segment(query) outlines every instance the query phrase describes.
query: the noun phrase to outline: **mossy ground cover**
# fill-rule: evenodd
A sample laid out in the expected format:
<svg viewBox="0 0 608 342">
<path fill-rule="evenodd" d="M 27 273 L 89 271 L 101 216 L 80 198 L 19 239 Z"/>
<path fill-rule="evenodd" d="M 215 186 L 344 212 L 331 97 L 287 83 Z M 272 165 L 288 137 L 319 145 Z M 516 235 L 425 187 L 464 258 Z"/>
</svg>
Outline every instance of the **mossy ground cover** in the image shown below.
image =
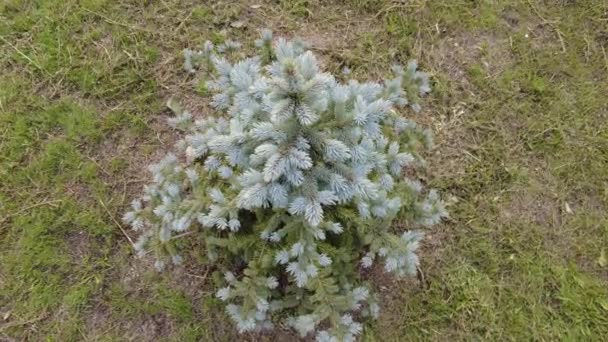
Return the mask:
<svg viewBox="0 0 608 342">
<path fill-rule="evenodd" d="M 182 72 L 181 49 L 198 46 L 208 39 L 217 42 L 230 38 L 250 41 L 261 27 L 271 27 L 278 35 L 300 36 L 309 41 L 329 71 L 338 73 L 347 66 L 353 78 L 381 78 L 391 64 L 414 58 L 433 75 L 434 89 L 423 112 L 414 119 L 435 130 L 436 146 L 423 179 L 451 198 L 451 219 L 429 232 L 425 240 L 420 279 L 398 281 L 373 273 L 384 303 L 382 317 L 367 328 L 363 340 L 601 340 L 608 335 L 608 45 L 608 3 L 600 1 L 391 1 L 387 0 L 230 2 L 106 0 L 32 1 L 7 0 L 0 5 L 0 340 L 235 340 L 236 336 L 213 293 L 212 271 L 197 264 L 198 251 L 188 256 L 185 267 L 157 275 L 146 260 L 136 260 L 118 221 L 124 209 L 148 177 L 144 166 L 171 148 L 174 137 L 165 127 L 165 101 L 174 94 L 186 105 L 207 115 L 205 80 Z M 240 336 L 248 340 L 292 338 L 280 329 L 273 335 Z"/>
</svg>

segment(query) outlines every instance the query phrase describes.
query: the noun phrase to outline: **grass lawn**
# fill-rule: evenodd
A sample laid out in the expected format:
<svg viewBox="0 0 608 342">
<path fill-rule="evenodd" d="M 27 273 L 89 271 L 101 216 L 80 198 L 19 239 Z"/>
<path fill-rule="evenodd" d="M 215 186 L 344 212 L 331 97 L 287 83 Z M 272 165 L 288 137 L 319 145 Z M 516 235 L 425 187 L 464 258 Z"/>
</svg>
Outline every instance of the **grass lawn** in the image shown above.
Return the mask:
<svg viewBox="0 0 608 342">
<path fill-rule="evenodd" d="M 364 341 L 451 340 L 539 340 L 600 341 L 608 337 L 608 2 L 601 0 L 509 1 L 273 0 L 238 1 L 116 0 L 5 0 L 0 3 L 0 340 L 95 341 L 172 341 L 293 340 L 291 333 L 282 329 L 272 335 L 237 335 L 214 294 L 207 268 L 196 263 L 199 251 L 188 256 L 184 267 L 158 275 L 147 260 L 136 260 L 127 239 L 135 234 L 118 226 L 123 210 L 149 178 L 145 166 L 173 147 L 174 135 L 166 127 L 165 101 L 174 94 L 191 109 L 205 111 L 205 79 L 187 75 L 182 69 L 181 49 L 198 47 L 207 39 L 218 42 L 231 37 L 250 43 L 260 28 L 269 27 L 282 36 L 299 36 L 310 42 L 328 70 L 338 72 L 348 66 L 357 79 L 380 79 L 392 63 L 417 58 L 422 69 L 431 72 L 434 88 L 421 114 L 407 113 L 435 132 L 436 145 L 422 179 L 450 199 L 451 219 L 427 232 L 421 257 L 424 280 L 398 281 L 383 276 L 376 282 L 383 304 L 381 318 L 365 328 Z"/>
</svg>

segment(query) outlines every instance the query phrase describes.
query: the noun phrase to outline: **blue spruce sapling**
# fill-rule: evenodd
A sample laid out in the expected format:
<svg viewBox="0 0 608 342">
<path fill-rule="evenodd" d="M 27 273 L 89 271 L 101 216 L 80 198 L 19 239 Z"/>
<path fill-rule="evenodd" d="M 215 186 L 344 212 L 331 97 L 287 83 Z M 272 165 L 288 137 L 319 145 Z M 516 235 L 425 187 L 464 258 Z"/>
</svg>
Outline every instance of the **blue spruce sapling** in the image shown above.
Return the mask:
<svg viewBox="0 0 608 342">
<path fill-rule="evenodd" d="M 272 32 L 264 30 L 256 45 L 260 50 L 260 55 L 233 62 L 224 56 L 234 56 L 240 45 L 231 41 L 216 47 L 208 41 L 201 51 L 186 50 L 184 68 L 191 74 L 203 69 L 214 75 L 208 86 L 215 94 L 210 104 L 221 114 L 216 117 L 197 117 L 171 101 L 169 105 L 177 115 L 168 121 L 171 126 L 184 132 L 184 137 L 177 145 L 176 154 L 170 154 L 149 168 L 153 176 L 153 182 L 145 187 L 143 197 L 134 201 L 124 220 L 141 233 L 135 247 L 138 252 L 153 251 L 157 259 L 155 266 L 161 271 L 168 263 L 179 264 L 182 260 L 176 242 L 187 232 L 199 233 L 205 244 L 206 257 L 224 272 L 223 285 L 216 294 L 241 333 L 273 327 L 273 317 L 288 317 L 286 322 L 303 336 L 315 332 L 317 341 L 351 341 L 362 332 L 362 324 L 354 318 L 378 317 L 379 307 L 373 295 L 359 277 L 359 268 L 368 268 L 378 261 L 386 272 L 402 276 L 415 274 L 418 264 L 417 249 L 423 234 L 414 229 L 438 223 L 447 213 L 436 191 L 425 191 L 419 181 L 405 177 L 403 170 L 424 162 L 418 150 L 432 145 L 430 133 L 404 117 L 394 109 L 408 106 L 415 111 L 420 110 L 419 97 L 430 91 L 428 75 L 417 70 L 415 61 L 405 67 L 394 67 L 394 76 L 381 83 L 355 81 L 341 82 L 321 70 L 315 56 L 299 41 L 273 40 Z M 407 220 L 413 230 L 397 233 L 390 223 L 398 216 Z"/>
</svg>

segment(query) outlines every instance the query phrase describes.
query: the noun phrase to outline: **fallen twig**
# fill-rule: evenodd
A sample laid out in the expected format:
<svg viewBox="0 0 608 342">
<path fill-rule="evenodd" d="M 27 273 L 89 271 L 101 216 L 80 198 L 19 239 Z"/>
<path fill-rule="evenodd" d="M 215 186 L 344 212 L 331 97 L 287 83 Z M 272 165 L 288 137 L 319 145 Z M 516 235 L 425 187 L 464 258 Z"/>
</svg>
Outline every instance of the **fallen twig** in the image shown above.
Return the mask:
<svg viewBox="0 0 608 342">
<path fill-rule="evenodd" d="M 1 331 L 8 328 L 34 323 L 43 319 L 48 315 L 45 313 L 39 316 L 39 317 L 28 320 L 22 321 L 9 322 L 3 325 L 0 325 L 0 331 Z"/>
<path fill-rule="evenodd" d="M 187 232 L 173 236 L 169 239 L 172 240 L 176 239 L 190 235 L 194 233 L 193 231 L 189 231 Z"/>
<path fill-rule="evenodd" d="M 211 268 L 212 267 L 207 267 L 204 274 L 202 276 L 193 274 L 191 273 L 186 273 L 186 275 L 200 279 L 202 279 L 204 281 L 206 280 L 209 272 Z"/>
<path fill-rule="evenodd" d="M 417 276 L 419 283 L 420 287 L 424 290 L 426 290 L 429 286 L 429 285 L 426 281 L 426 279 L 424 273 L 420 267 L 417 267 L 416 272 L 417 270 Z"/>
<path fill-rule="evenodd" d="M 62 200 L 53 200 L 49 201 L 45 201 L 32 205 L 23 208 L 14 213 L 10 214 L 6 216 L 0 220 L 0 224 L 3 223 L 11 218 L 20 214 L 28 210 L 41 206 L 46 205 L 51 205 L 51 207 L 53 203 L 62 202 Z"/>
<path fill-rule="evenodd" d="M 105 204 L 100 198 L 99 201 L 102 206 L 115 224 L 117 225 L 123 234 L 131 244 L 132 245 L 134 245 L 134 243 L 130 236 L 128 235 L 122 226 L 115 218 L 111 213 Z"/>
<path fill-rule="evenodd" d="M 44 73 L 48 76 L 51 76 L 51 74 L 43 68 L 36 62 L 29 57 L 18 48 L 2 36 L 0 36 L 0 40 L 1 40 L 12 48 L 24 58 L 31 64 L 33 65 L 39 70 Z"/>
</svg>

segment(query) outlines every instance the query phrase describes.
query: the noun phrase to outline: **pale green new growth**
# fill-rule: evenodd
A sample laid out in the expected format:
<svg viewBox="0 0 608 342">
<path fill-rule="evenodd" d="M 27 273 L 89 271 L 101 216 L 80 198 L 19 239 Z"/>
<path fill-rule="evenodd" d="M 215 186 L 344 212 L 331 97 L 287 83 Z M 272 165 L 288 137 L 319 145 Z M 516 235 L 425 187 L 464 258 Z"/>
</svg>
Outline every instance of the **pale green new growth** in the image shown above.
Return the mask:
<svg viewBox="0 0 608 342">
<path fill-rule="evenodd" d="M 417 150 L 431 145 L 431 135 L 393 109 L 408 106 L 417 112 L 419 97 L 430 91 L 428 75 L 418 71 L 414 61 L 405 68 L 394 66 L 395 76 L 381 83 L 339 82 L 332 75 L 322 72 L 314 55 L 299 41 L 273 40 L 272 32 L 265 30 L 255 45 L 261 49 L 260 56 L 231 62 L 223 54 L 237 50 L 241 45 L 230 40 L 217 48 L 207 42 L 201 52 L 185 51 L 185 69 L 192 74 L 201 68 L 214 73 L 214 79 L 208 85 L 215 93 L 211 104 L 226 116 L 199 118 L 172 102 L 170 106 L 177 116 L 168 120 L 171 126 L 187 133 L 178 146 L 178 155 L 170 154 L 150 168 L 155 180 L 145 188 L 143 198 L 133 202 L 133 210 L 124 215 L 125 221 L 142 234 L 135 247 L 140 251 L 151 249 L 157 254 L 157 269 L 162 270 L 168 262 L 181 263 L 173 237 L 188 230 L 201 234 L 206 244 L 208 258 L 225 269 L 225 286 L 217 291 L 217 297 L 227 303 L 227 311 L 241 332 L 270 328 L 275 313 L 282 312 L 289 316 L 286 322 L 304 336 L 316 330 L 317 341 L 352 341 L 362 330 L 362 324 L 354 320 L 353 316 L 378 316 L 378 306 L 368 288 L 361 284 L 357 269 L 370 267 L 376 261 L 381 262 L 385 271 L 401 276 L 415 273 L 419 261 L 415 253 L 423 234 L 412 229 L 434 224 L 447 215 L 443 203 L 435 191 L 423 192 L 420 182 L 406 178 L 402 171 L 423 162 Z M 398 214 L 407 219 L 412 230 L 396 235 L 390 225 Z"/>
</svg>

